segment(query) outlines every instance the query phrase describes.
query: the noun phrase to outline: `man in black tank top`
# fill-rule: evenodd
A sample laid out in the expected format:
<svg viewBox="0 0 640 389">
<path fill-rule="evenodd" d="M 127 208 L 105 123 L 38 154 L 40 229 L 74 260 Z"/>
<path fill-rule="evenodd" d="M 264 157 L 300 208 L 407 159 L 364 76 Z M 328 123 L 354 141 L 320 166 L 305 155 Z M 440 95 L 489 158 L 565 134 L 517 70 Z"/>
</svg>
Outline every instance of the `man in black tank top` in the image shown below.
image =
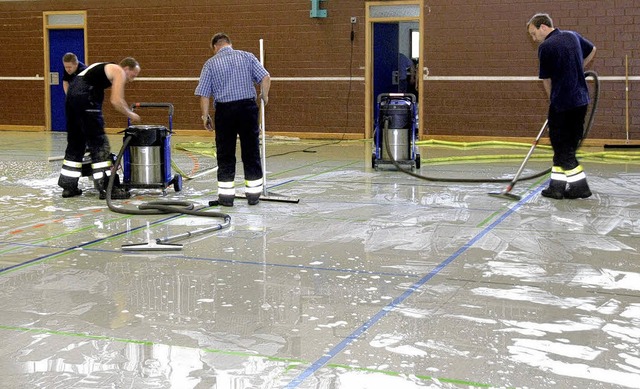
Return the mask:
<svg viewBox="0 0 640 389">
<path fill-rule="evenodd" d="M 110 145 L 104 130 L 104 120 L 102 112 L 102 105 L 104 98 L 104 90 L 111 87 L 110 102 L 116 110 L 129 118 L 133 122 L 140 122 L 140 117 L 130 109 L 124 98 L 125 84 L 134 80 L 140 71 L 140 66 L 135 59 L 129 57 L 124 59 L 118 64 L 105 62 L 92 64 L 77 75 L 76 79 L 69 85 L 65 106 L 67 121 L 67 146 L 58 185 L 63 188 L 62 197 L 66 198 L 81 195 L 83 191 L 78 188 L 78 181 L 82 174 L 82 161 L 86 148 L 90 152 L 92 163 L 93 177 L 96 187 L 100 192 L 100 198 L 105 200 L 108 178 L 111 174 L 112 162 L 110 158 Z M 116 199 L 129 198 L 129 193 L 119 187 L 113 189 L 111 198 Z"/>
</svg>

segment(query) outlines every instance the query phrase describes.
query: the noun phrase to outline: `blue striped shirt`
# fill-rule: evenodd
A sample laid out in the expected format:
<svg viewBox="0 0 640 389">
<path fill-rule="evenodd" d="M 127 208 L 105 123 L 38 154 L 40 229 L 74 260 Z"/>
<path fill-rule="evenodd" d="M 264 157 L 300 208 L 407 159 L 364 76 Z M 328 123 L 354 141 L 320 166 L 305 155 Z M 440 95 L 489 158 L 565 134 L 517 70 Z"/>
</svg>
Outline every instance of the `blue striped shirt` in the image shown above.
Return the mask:
<svg viewBox="0 0 640 389">
<path fill-rule="evenodd" d="M 205 97 L 214 97 L 215 102 L 224 103 L 247 99 L 257 99 L 255 85 L 261 82 L 264 77 L 270 75 L 267 71 L 253 54 L 245 51 L 235 50 L 230 46 L 221 48 L 213 57 L 206 61 L 202 69 L 198 85 L 195 90 L 195 95 Z"/>
</svg>

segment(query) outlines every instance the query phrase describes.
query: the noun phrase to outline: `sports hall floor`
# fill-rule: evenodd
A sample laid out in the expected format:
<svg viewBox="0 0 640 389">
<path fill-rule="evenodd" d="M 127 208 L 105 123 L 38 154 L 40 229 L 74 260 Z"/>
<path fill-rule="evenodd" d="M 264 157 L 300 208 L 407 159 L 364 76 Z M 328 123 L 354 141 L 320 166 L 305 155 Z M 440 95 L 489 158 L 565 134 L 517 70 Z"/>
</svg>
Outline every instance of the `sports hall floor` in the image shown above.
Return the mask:
<svg viewBox="0 0 640 389">
<path fill-rule="evenodd" d="M 126 252 L 121 245 L 141 243 L 221 223 L 221 219 L 174 215 L 127 215 L 110 211 L 85 177 L 80 181 L 85 193 L 79 198 L 62 199 L 56 183 L 61 162 L 47 159 L 64 154 L 65 134 L 0 132 L 0 388 L 209 388 L 226 389 L 307 388 L 321 389 L 408 388 L 640 388 L 640 168 L 636 151 L 602 153 L 602 148 L 584 149 L 591 154 L 582 158 L 594 196 L 584 200 L 551 200 L 539 196 L 547 177 L 517 183 L 513 193 L 522 194 L 520 202 L 487 196 L 488 192 L 503 191 L 507 183 L 467 183 L 424 181 L 391 169 L 376 171 L 371 168 L 371 144 L 363 141 L 307 141 L 274 138 L 266 140 L 268 191 L 300 203 L 262 202 L 252 207 L 239 198 L 233 208 L 208 207 L 208 201 L 215 197 L 215 173 L 198 175 L 216 166 L 210 156 L 177 148 L 181 143 L 212 142 L 211 137 L 172 137 L 174 163 L 189 177 L 178 194 L 170 187 L 165 199 L 189 201 L 232 216 L 229 228 L 180 240 L 181 251 Z M 512 178 L 530 146 L 479 146 L 421 145 L 422 175 L 451 178 Z M 159 190 L 134 189 L 132 199 L 113 203 L 127 207 L 163 198 Z M 525 175 L 550 167 L 549 152 L 540 147 L 526 167 Z M 114 153 L 123 145 L 121 136 L 112 135 L 111 142 Z"/>
</svg>

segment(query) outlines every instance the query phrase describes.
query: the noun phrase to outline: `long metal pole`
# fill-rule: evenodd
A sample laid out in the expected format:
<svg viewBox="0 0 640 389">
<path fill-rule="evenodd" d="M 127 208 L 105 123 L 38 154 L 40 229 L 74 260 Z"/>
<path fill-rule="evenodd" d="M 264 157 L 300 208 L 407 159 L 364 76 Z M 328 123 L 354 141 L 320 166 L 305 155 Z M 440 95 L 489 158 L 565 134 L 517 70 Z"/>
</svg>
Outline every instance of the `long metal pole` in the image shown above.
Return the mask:
<svg viewBox="0 0 640 389">
<path fill-rule="evenodd" d="M 265 104 L 261 97 L 260 101 L 261 105 L 260 106 L 261 118 L 260 116 L 261 130 L 262 141 L 261 150 L 261 161 L 263 177 L 263 194 L 266 198 L 267 194 L 266 166 L 266 145 L 265 122 Z M 259 41 L 260 58 L 260 62 L 264 68 L 264 46 L 262 37 Z"/>
<path fill-rule="evenodd" d="M 628 144 L 630 140 L 629 137 L 629 82 L 628 59 L 628 55 L 625 55 L 625 86 L 626 116 L 626 143 Z"/>
</svg>

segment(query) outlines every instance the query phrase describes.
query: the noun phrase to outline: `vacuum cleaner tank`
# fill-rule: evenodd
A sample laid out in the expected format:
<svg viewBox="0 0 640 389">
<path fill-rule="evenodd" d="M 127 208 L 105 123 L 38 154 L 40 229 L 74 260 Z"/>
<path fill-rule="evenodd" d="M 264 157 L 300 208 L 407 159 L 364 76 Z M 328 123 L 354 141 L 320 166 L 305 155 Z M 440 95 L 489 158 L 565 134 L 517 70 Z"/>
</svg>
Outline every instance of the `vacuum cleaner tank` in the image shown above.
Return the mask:
<svg viewBox="0 0 640 389">
<path fill-rule="evenodd" d="M 387 143 L 393 160 L 401 161 L 410 159 L 410 147 L 409 130 L 400 128 L 389 128 L 383 135 L 383 144 L 382 155 L 385 160 L 389 160 L 391 159 L 387 151 Z"/>
<path fill-rule="evenodd" d="M 383 142 L 382 153 L 383 159 L 387 160 L 392 159 L 397 161 L 401 161 L 410 159 L 410 131 L 412 124 L 411 116 L 412 114 L 411 107 L 407 102 L 400 100 L 385 104 L 380 107 L 380 118 L 384 128 L 387 130 L 383 132 Z M 387 143 L 392 154 L 390 157 L 387 151 Z"/>
<path fill-rule="evenodd" d="M 381 123 L 385 117 L 389 119 L 389 124 L 388 128 L 399 129 L 410 129 L 412 124 L 411 117 L 412 114 L 410 105 L 404 101 L 401 100 L 397 101 L 392 101 L 389 103 L 380 106 L 380 114 Z"/>
<path fill-rule="evenodd" d="M 161 126 L 140 125 L 127 127 L 125 134 L 132 137 L 129 147 L 130 155 L 130 167 L 131 181 L 136 184 L 145 185 L 151 185 L 163 182 L 163 142 L 169 132 L 166 127 Z"/>
</svg>

